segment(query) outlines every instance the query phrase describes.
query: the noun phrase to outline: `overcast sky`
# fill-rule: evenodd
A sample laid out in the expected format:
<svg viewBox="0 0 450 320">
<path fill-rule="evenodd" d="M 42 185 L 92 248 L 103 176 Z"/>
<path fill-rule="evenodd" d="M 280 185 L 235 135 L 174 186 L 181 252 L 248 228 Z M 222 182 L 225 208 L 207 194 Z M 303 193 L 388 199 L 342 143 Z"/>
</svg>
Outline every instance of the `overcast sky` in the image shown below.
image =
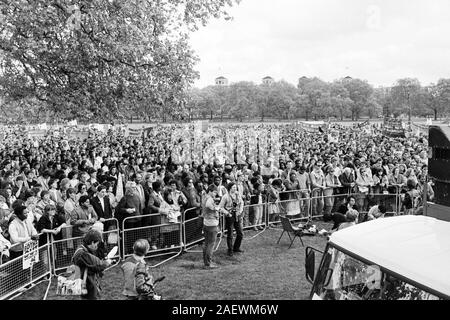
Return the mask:
<svg viewBox="0 0 450 320">
<path fill-rule="evenodd" d="M 195 86 L 202 87 L 213 84 L 216 77 L 221 75 L 227 77 L 230 82 L 249 81 L 260 83 L 262 78 L 269 75 L 277 81 L 283 79 L 295 85 L 299 77 L 304 76 L 311 77 L 316 76 L 326 81 L 330 81 L 347 76 L 364 79 L 376 86 L 390 86 L 398 79 L 408 77 L 418 78 L 424 86 L 441 78 L 450 78 L 450 0 L 246 0 L 242 0 L 241 4 L 230 9 L 234 21 L 214 20 L 191 36 L 191 44 L 201 61 L 196 65 L 201 77 Z"/>
</svg>

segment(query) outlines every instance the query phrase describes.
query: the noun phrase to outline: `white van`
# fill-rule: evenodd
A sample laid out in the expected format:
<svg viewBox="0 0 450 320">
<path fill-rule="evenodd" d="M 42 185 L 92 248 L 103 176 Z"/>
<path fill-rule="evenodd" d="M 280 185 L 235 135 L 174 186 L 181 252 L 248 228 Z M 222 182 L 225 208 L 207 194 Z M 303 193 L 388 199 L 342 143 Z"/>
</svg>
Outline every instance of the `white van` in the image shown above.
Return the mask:
<svg viewBox="0 0 450 320">
<path fill-rule="evenodd" d="M 425 216 L 399 216 L 395 217 L 384 218 L 360 224 L 335 232 L 331 236 L 324 252 L 310 247 L 306 248 L 306 256 L 305 261 L 306 277 L 313 285 L 310 296 L 311 299 L 332 300 L 430 300 L 450 299 L 450 222 L 440 220 Z M 323 256 L 316 275 L 315 252 L 321 252 Z"/>
</svg>

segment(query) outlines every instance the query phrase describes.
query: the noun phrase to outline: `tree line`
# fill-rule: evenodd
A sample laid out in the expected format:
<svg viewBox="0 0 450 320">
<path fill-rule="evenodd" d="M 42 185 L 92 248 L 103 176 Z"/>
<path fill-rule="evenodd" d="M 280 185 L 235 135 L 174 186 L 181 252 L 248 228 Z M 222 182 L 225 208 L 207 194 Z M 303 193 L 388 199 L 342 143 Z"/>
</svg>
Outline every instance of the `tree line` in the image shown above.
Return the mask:
<svg viewBox="0 0 450 320">
<path fill-rule="evenodd" d="M 158 120 L 186 120 L 196 118 L 231 118 L 236 119 L 277 117 L 283 119 L 301 118 L 316 119 L 331 117 L 357 119 L 361 117 L 376 117 L 382 114 L 432 115 L 436 118 L 445 116 L 448 112 L 450 95 L 450 79 L 443 79 L 429 86 L 422 86 L 417 79 L 400 79 L 391 88 L 375 88 L 366 81 L 349 77 L 330 82 L 315 78 L 300 78 L 296 86 L 281 80 L 270 85 L 259 85 L 249 82 L 240 82 L 225 86 L 210 86 L 200 89 L 192 87 L 199 75 L 195 68 L 198 58 L 189 43 L 190 34 L 214 18 L 230 19 L 227 9 L 241 0 L 157 0 L 153 1 L 131 0 L 9 0 L 0 2 L 0 122 L 11 119 L 39 122 L 55 119 L 104 122 L 127 121 L 134 116 L 147 121 Z"/>
<path fill-rule="evenodd" d="M 269 84 L 262 84 L 258 85 L 252 82 L 237 82 L 227 86 L 219 85 L 208 86 L 204 88 L 194 88 L 189 91 L 184 117 L 199 119 L 231 118 L 241 120 L 249 118 L 265 118 L 318 120 L 332 118 L 357 120 L 362 117 L 377 118 L 383 116 L 416 116 L 423 117 L 432 115 L 435 119 L 446 116 L 450 110 L 450 79 L 440 79 L 437 83 L 422 87 L 418 79 L 407 78 L 398 80 L 392 87 L 375 87 L 364 80 L 348 77 L 330 82 L 326 82 L 316 77 L 311 78 L 301 77 L 296 86 L 285 81 L 280 81 Z"/>
<path fill-rule="evenodd" d="M 157 0 L 151 1 L 129 0 L 9 0 L 0 2 L 0 121 L 10 118 L 38 121 L 51 118 L 106 121 L 126 118 L 132 115 L 140 116 L 158 114 L 178 115 L 185 105 L 187 91 L 199 75 L 194 68 L 198 58 L 190 46 L 189 39 L 191 34 L 214 18 L 230 19 L 227 9 L 241 0 Z"/>
</svg>

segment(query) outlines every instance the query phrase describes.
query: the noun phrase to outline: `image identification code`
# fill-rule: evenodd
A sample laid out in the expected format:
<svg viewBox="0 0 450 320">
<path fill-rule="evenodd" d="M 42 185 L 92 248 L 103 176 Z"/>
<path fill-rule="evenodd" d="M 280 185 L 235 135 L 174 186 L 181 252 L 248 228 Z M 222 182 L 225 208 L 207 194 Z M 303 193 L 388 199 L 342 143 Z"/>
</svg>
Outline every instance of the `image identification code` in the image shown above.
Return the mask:
<svg viewBox="0 0 450 320">
<path fill-rule="evenodd" d="M 276 315 L 278 310 L 278 305 L 238 305 L 232 304 L 234 305 L 217 305 L 216 315 Z"/>
<path fill-rule="evenodd" d="M 276 315 L 278 311 L 278 305 L 252 305 L 224 304 L 226 305 L 217 304 L 215 308 L 211 308 L 196 306 L 184 306 L 181 304 L 172 308 L 172 315 L 185 315 L 198 316 L 202 318 L 208 313 L 218 315 Z"/>
</svg>

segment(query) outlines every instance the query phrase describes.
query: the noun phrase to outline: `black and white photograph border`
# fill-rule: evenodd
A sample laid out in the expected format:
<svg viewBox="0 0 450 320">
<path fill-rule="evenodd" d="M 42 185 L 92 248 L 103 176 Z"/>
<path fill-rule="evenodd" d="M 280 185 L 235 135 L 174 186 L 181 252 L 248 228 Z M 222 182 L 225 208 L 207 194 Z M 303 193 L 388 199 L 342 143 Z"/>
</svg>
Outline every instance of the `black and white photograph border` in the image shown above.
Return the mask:
<svg viewBox="0 0 450 320">
<path fill-rule="evenodd" d="M 446 300 L 450 298 L 450 280 L 447 273 L 450 256 L 450 170 L 450 40 L 441 34 L 450 29 L 448 1 L 310 0 L 56 0 L 0 0 L 0 300 L 69 302 L 80 300 L 126 301 L 155 300 L 170 318 L 279 317 L 292 307 L 291 302 L 314 300 Z"/>
</svg>

